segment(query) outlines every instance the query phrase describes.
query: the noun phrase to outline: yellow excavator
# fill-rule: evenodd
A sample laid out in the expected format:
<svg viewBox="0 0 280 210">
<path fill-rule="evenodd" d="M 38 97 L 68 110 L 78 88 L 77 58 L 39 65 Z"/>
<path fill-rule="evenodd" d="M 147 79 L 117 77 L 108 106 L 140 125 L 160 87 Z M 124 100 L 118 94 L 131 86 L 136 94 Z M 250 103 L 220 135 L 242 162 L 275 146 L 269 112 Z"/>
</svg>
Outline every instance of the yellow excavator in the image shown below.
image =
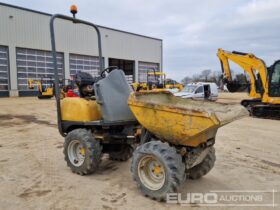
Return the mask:
<svg viewBox="0 0 280 210">
<path fill-rule="evenodd" d="M 253 54 L 234 51 L 230 52 L 222 49 L 218 49 L 217 55 L 221 63 L 223 81 L 226 85 L 229 92 L 235 92 L 239 91 L 244 90 L 248 87 L 250 99 L 248 99 L 241 101 L 241 104 L 247 108 L 250 112 L 252 116 L 268 118 L 280 118 L 280 60 L 275 61 L 274 64 L 269 67 L 267 67 L 264 61 Z M 230 68 L 229 61 L 233 62 L 240 66 L 249 77 L 251 83 L 241 83 L 233 79 L 231 70 Z"/>
<path fill-rule="evenodd" d="M 40 80 L 29 79 L 28 81 L 28 85 L 29 89 L 34 89 L 36 85 L 38 89 L 38 98 L 41 99 L 49 99 L 53 97 L 54 95 L 54 81 L 50 78 L 45 79 L 41 78 Z"/>
<path fill-rule="evenodd" d="M 36 85 L 38 89 L 38 98 L 41 99 L 49 99 L 56 95 L 55 94 L 54 88 L 55 87 L 54 82 L 54 81 L 51 77 L 49 78 L 42 78 L 39 80 L 29 79 L 28 81 L 28 85 L 29 89 L 34 89 Z M 71 97 L 78 97 L 79 95 L 75 91 L 76 87 L 75 82 L 73 79 L 61 79 L 60 81 L 59 79 L 60 98 Z"/>
</svg>

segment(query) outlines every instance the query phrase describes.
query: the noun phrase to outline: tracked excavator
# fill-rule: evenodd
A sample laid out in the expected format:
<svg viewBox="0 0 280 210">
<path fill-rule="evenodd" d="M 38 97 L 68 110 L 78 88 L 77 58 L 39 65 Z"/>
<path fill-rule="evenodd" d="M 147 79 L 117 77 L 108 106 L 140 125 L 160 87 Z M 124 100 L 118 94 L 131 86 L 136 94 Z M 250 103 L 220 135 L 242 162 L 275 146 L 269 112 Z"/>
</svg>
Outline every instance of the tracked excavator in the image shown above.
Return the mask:
<svg viewBox="0 0 280 210">
<path fill-rule="evenodd" d="M 222 49 L 218 49 L 217 55 L 221 63 L 223 81 L 230 93 L 231 92 L 236 92 L 241 91 L 247 89 L 249 90 L 249 95 L 251 99 L 242 100 L 241 104 L 246 107 L 252 116 L 264 118 L 273 118 L 280 119 L 280 60 L 275 61 L 274 64 L 269 67 L 267 67 L 264 61 L 253 54 L 234 51 L 230 52 Z M 240 66 L 247 74 L 249 76 L 250 82 L 249 84 L 240 82 L 233 79 L 232 74 L 229 63 L 230 60 Z"/>
<path fill-rule="evenodd" d="M 54 89 L 55 87 L 53 78 L 49 77 L 50 78 L 41 78 L 37 80 L 35 79 L 29 79 L 28 81 L 28 85 L 29 89 L 34 89 L 37 85 L 38 93 L 38 99 L 49 99 L 55 96 L 55 91 Z M 76 87 L 75 82 L 73 79 L 61 79 L 63 80 L 59 80 L 60 96 L 61 98 L 68 97 L 78 97 L 79 95 L 75 91 Z"/>
<path fill-rule="evenodd" d="M 51 78 L 42 78 L 39 80 L 29 79 L 28 81 L 28 85 L 29 89 L 34 89 L 36 85 L 38 89 L 38 98 L 41 99 L 49 99 L 53 97 L 54 95 L 54 80 Z"/>
</svg>

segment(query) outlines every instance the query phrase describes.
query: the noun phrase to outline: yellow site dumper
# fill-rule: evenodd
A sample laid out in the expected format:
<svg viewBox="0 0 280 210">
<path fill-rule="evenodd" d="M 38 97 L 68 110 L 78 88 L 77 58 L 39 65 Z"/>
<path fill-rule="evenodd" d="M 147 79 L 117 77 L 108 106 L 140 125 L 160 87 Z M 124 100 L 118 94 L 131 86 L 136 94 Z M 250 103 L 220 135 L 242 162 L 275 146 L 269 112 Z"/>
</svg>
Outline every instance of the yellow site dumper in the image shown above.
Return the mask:
<svg viewBox="0 0 280 210">
<path fill-rule="evenodd" d="M 197 179 L 205 175 L 213 168 L 215 160 L 215 152 L 214 147 L 216 132 L 219 127 L 234 120 L 247 115 L 247 110 L 240 105 L 223 105 L 215 102 L 197 101 L 175 97 L 171 93 L 158 91 L 154 92 L 134 92 L 128 83 L 122 70 L 112 66 L 104 69 L 102 59 L 102 46 L 100 28 L 92 23 L 75 18 L 77 11 L 76 7 L 72 5 L 71 10 L 74 18 L 58 14 L 52 16 L 50 22 L 50 29 L 55 80 L 55 94 L 57 113 L 57 123 L 60 134 L 65 138 L 63 151 L 66 163 L 73 172 L 82 175 L 86 175 L 96 172 L 102 159 L 102 154 L 107 153 L 112 160 L 127 161 L 132 155 L 132 164 L 131 169 L 133 177 L 141 191 L 147 196 L 157 200 L 165 200 L 169 193 L 176 192 L 179 186 L 184 182 L 185 178 Z M 69 97 L 61 98 L 60 92 L 55 33 L 55 22 L 58 18 L 76 25 L 81 24 L 92 27 L 97 32 L 97 40 L 100 76 L 94 77 L 86 72 L 78 72 L 75 76 L 75 81 L 79 91 L 80 98 Z"/>
<path fill-rule="evenodd" d="M 146 195 L 154 199 L 161 200 L 165 200 L 168 193 L 174 192 L 184 181 L 186 177 L 192 179 L 197 179 L 205 175 L 213 168 L 215 160 L 215 151 L 213 146 L 215 142 L 215 138 L 218 128 L 237 119 L 248 115 L 248 111 L 243 107 L 239 105 L 228 105 L 215 102 L 205 101 L 197 101 L 190 99 L 177 98 L 168 92 L 137 92 L 131 94 L 128 100 L 129 106 L 137 120 L 143 127 L 141 134 L 141 143 L 134 152 L 131 169 L 133 177 L 141 191 Z"/>
</svg>

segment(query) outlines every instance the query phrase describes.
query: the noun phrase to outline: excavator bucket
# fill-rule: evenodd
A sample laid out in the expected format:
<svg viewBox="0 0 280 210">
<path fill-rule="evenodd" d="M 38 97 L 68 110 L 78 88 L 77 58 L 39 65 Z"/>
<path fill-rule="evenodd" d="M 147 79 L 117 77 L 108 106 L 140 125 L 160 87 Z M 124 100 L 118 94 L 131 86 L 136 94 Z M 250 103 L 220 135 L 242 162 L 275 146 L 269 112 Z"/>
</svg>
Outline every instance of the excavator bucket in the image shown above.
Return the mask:
<svg viewBox="0 0 280 210">
<path fill-rule="evenodd" d="M 239 83 L 235 81 L 231 82 L 227 82 L 226 85 L 226 86 L 229 92 L 240 92 L 244 91 L 248 89 L 250 85 L 246 83 Z"/>
</svg>

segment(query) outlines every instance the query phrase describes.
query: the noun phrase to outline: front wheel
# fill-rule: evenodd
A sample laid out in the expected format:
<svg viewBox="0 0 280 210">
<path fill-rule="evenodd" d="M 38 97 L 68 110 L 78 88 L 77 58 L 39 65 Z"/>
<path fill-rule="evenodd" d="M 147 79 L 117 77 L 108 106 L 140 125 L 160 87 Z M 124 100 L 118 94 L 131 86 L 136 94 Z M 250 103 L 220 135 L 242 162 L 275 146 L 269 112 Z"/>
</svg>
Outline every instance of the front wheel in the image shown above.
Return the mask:
<svg viewBox="0 0 280 210">
<path fill-rule="evenodd" d="M 182 156 L 176 152 L 175 148 L 172 147 L 165 143 L 158 141 L 152 141 L 141 145 L 137 147 L 133 154 L 131 169 L 134 181 L 136 181 L 138 187 L 144 195 L 149 197 L 160 201 L 165 200 L 168 193 L 172 193 L 177 191 L 178 187 L 184 182 L 185 178 L 185 165 L 182 160 Z"/>
<path fill-rule="evenodd" d="M 67 164 L 75 174 L 76 173 L 80 175 L 85 175 L 93 173 L 97 169 L 101 159 L 102 147 L 98 141 L 94 137 L 91 132 L 85 129 L 75 129 L 67 134 L 64 145 L 64 153 Z"/>
<path fill-rule="evenodd" d="M 208 173 L 214 166 L 216 160 L 215 151 L 214 147 L 210 147 L 208 152 L 205 158 L 204 158 L 202 162 L 192 168 L 190 168 L 188 172 L 190 180 L 191 179 L 199 179 Z"/>
</svg>

